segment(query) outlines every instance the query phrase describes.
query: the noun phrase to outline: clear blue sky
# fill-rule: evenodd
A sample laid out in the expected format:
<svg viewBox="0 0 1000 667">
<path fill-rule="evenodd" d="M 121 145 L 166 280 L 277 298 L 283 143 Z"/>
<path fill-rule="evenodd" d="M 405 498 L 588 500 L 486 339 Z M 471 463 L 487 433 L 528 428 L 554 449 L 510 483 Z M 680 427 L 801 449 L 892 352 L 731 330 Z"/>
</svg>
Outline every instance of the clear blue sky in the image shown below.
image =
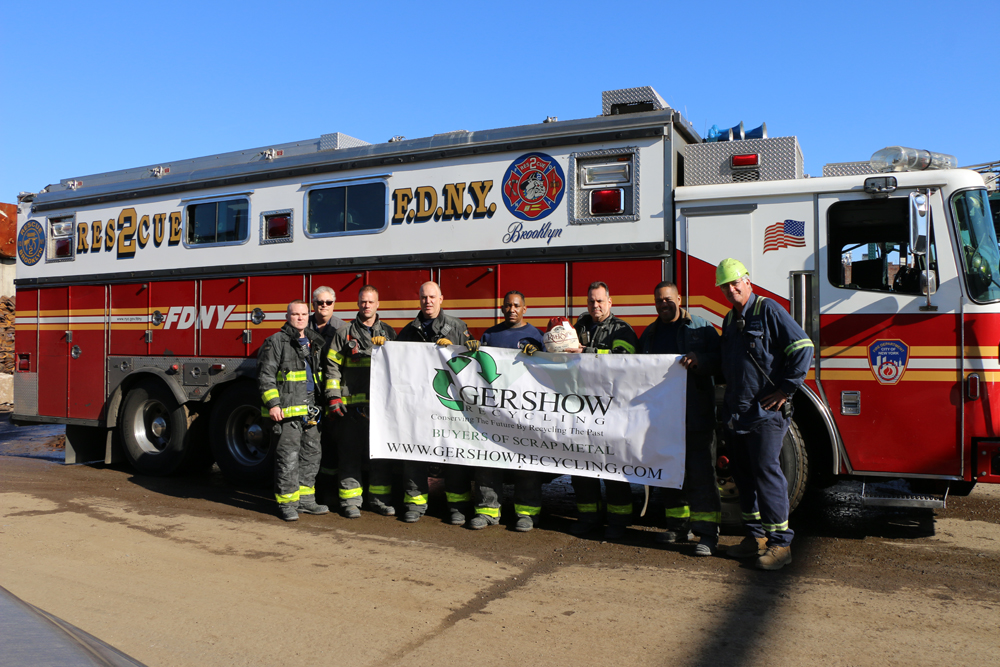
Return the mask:
<svg viewBox="0 0 1000 667">
<path fill-rule="evenodd" d="M 808 174 L 819 175 L 827 162 L 863 160 L 886 145 L 903 145 L 955 154 L 962 166 L 1000 159 L 1000 58 L 1000 1 L 776 2 L 771 3 L 582 1 L 512 2 L 188 2 L 24 2 L 0 1 L 0 76 L 4 101 L 0 108 L 0 201 L 14 202 L 19 191 L 36 191 L 60 179 L 303 139 L 337 131 L 374 143 L 398 134 L 413 138 L 460 129 L 479 130 L 539 122 L 549 115 L 569 119 L 599 115 L 602 90 L 651 84 L 703 134 L 710 125 L 755 127 L 766 120 L 771 136 L 798 135 Z"/>
</svg>

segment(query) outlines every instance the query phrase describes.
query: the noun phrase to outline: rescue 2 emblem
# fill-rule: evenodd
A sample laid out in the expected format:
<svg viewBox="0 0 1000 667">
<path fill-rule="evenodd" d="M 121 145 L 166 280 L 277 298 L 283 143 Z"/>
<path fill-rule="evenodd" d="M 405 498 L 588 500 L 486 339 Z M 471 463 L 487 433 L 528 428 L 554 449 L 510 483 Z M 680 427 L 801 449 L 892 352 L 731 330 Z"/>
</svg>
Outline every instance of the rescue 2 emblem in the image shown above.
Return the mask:
<svg viewBox="0 0 1000 667">
<path fill-rule="evenodd" d="M 877 340 L 868 345 L 868 355 L 871 370 L 880 384 L 891 385 L 897 384 L 905 372 L 908 360 L 908 346 L 900 340 Z"/>
<path fill-rule="evenodd" d="M 452 373 L 457 375 L 475 360 L 481 369 L 479 374 L 487 383 L 492 384 L 500 375 L 497 371 L 497 366 L 495 361 L 488 353 L 481 351 L 476 352 L 464 352 L 446 362 L 447 369 L 437 369 L 432 385 L 438 399 L 443 406 L 453 411 L 461 411 L 463 407 L 463 402 L 452 398 L 449 390 L 453 382 Z"/>
<path fill-rule="evenodd" d="M 18 256 L 23 264 L 27 266 L 31 266 L 37 263 L 41 259 L 44 252 L 45 244 L 45 237 L 44 230 L 39 222 L 35 220 L 29 220 L 22 227 L 18 234 L 17 243 Z"/>
<path fill-rule="evenodd" d="M 507 209 L 516 217 L 522 220 L 531 221 L 544 218 L 559 206 L 565 190 L 565 178 L 561 168 L 554 158 L 542 153 L 530 153 L 518 157 L 506 170 L 503 181 L 502 196 Z"/>
</svg>

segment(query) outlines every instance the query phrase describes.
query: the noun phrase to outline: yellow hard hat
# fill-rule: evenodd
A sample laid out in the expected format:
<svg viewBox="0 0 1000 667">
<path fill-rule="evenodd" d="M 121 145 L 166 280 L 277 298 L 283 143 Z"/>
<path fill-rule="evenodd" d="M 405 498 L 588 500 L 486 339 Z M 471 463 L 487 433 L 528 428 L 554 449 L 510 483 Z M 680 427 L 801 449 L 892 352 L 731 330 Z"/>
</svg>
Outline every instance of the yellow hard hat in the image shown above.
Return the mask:
<svg viewBox="0 0 1000 667">
<path fill-rule="evenodd" d="M 732 258 L 728 258 L 721 261 L 718 266 L 716 272 L 716 286 L 721 286 L 740 279 L 749 273 L 743 263 L 738 260 Z"/>
</svg>

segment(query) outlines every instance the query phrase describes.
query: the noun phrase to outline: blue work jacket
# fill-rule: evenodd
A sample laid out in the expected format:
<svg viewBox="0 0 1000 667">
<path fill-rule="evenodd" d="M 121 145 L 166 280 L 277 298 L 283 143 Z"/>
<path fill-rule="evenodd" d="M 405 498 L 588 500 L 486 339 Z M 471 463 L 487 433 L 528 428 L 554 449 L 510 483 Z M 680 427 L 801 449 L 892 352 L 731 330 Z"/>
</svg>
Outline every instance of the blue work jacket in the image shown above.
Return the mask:
<svg viewBox="0 0 1000 667">
<path fill-rule="evenodd" d="M 771 299 L 751 294 L 740 316 L 733 308 L 724 318 L 722 336 L 722 371 L 726 381 L 723 421 L 736 432 L 746 432 L 765 420 L 782 418 L 780 411 L 764 410 L 760 404 L 761 399 L 777 390 L 782 391 L 789 399 L 803 383 L 813 359 L 813 342 L 785 310 Z"/>
</svg>

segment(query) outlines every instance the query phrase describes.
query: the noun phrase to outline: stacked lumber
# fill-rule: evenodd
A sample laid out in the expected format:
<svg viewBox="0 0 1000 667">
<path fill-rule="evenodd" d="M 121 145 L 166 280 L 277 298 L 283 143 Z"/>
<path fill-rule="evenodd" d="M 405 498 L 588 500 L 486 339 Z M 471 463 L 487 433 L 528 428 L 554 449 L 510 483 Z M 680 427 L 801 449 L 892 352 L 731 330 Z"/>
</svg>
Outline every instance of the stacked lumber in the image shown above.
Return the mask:
<svg viewBox="0 0 1000 667">
<path fill-rule="evenodd" d="M 15 364 L 14 344 L 15 330 L 15 297 L 0 297 L 0 373 L 12 374 L 14 370 Z"/>
</svg>

